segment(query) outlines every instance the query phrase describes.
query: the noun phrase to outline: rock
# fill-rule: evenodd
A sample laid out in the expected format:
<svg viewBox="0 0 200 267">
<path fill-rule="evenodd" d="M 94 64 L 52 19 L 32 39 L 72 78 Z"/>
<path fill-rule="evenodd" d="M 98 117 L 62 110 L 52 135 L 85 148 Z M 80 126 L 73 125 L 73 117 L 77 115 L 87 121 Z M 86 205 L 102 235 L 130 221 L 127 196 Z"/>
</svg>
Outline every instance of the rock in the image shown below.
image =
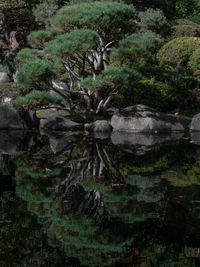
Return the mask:
<svg viewBox="0 0 200 267">
<path fill-rule="evenodd" d="M 0 104 L 0 129 L 27 129 L 27 127 L 26 125 L 15 108 L 11 105 L 7 104 Z"/>
<path fill-rule="evenodd" d="M 38 128 L 40 124 L 40 119 L 37 118 L 36 113 L 35 111 L 31 111 L 21 110 L 20 112 L 19 110 L 20 117 L 21 117 L 23 121 L 29 129 Z"/>
<path fill-rule="evenodd" d="M 190 135 L 192 143 L 197 144 L 195 145 L 200 145 L 200 132 L 196 132 L 198 131 L 194 132 L 191 132 L 191 135 Z"/>
<path fill-rule="evenodd" d="M 118 146 L 124 151 L 138 155 L 143 155 L 157 147 L 170 144 L 175 143 L 182 138 L 183 134 L 184 133 L 177 133 L 165 135 L 161 135 L 144 133 L 129 133 L 114 131 L 111 136 L 111 140 L 113 144 Z"/>
<path fill-rule="evenodd" d="M 40 127 L 41 129 L 45 129 L 49 131 L 62 131 L 67 130 L 71 131 L 76 130 L 81 130 L 83 129 L 83 125 L 72 121 L 69 119 L 62 116 L 58 114 L 56 114 L 46 119 L 41 119 L 40 122 Z"/>
<path fill-rule="evenodd" d="M 88 123 L 84 124 L 84 130 L 88 132 L 102 133 L 103 132 L 109 132 L 111 131 L 111 127 L 107 121 L 105 120 L 98 120 L 93 123 Z"/>
<path fill-rule="evenodd" d="M 69 137 L 78 135 L 81 133 L 77 131 L 75 132 L 70 132 L 72 131 L 66 132 L 50 132 L 43 130 L 41 130 L 40 133 L 41 135 L 45 135 L 48 136 L 49 140 L 50 147 L 52 151 L 54 154 L 62 152 L 66 152 L 69 149 L 70 152 L 70 145 L 72 142 Z"/>
<path fill-rule="evenodd" d="M 0 133 L 0 153 L 3 153 L 11 155 L 21 154 L 25 152 L 26 151 L 30 151 L 32 146 L 33 147 L 36 143 L 35 140 L 35 136 L 33 133 L 21 131 L 7 131 L 1 130 Z"/>
<path fill-rule="evenodd" d="M 98 120 L 94 122 L 94 132 L 110 132 L 111 130 L 111 128 L 109 124 L 106 120 Z"/>
<path fill-rule="evenodd" d="M 196 114 L 192 119 L 190 126 L 190 130 L 193 131 L 200 131 L 200 113 L 198 114 Z"/>
<path fill-rule="evenodd" d="M 91 123 L 88 123 L 84 124 L 84 130 L 88 132 L 93 132 L 94 126 L 95 125 Z"/>
<path fill-rule="evenodd" d="M 114 131 L 137 132 L 149 132 L 149 133 L 157 131 L 162 132 L 166 132 L 179 131 L 183 132 L 188 130 L 191 120 L 190 118 L 173 116 L 174 115 L 168 115 L 164 114 L 144 105 L 137 105 L 129 107 L 124 109 L 119 113 L 113 116 L 111 120 L 111 125 Z"/>
<path fill-rule="evenodd" d="M 103 132 L 97 131 L 99 132 L 94 132 L 94 135 L 95 139 L 101 139 L 102 140 L 110 138 L 110 134 L 112 133 L 108 132 Z"/>
<path fill-rule="evenodd" d="M 13 50 L 19 47 L 19 43 L 17 41 L 16 36 L 17 32 L 15 31 L 11 31 L 9 37 L 10 46 L 11 50 Z"/>
<path fill-rule="evenodd" d="M 6 103 L 11 104 L 12 100 L 12 98 L 8 97 L 3 97 L 2 99 L 2 103 Z"/>
<path fill-rule="evenodd" d="M 0 84 L 5 83 L 11 82 L 10 81 L 10 79 L 7 73 L 5 72 L 0 72 Z"/>
<path fill-rule="evenodd" d="M 0 129 L 28 129 L 37 128 L 39 125 L 39 120 L 36 116 L 35 112 L 33 111 L 24 111 L 26 110 L 19 111 L 15 109 L 12 105 L 13 104 L 4 103 L 2 104 L 0 104 Z"/>
</svg>

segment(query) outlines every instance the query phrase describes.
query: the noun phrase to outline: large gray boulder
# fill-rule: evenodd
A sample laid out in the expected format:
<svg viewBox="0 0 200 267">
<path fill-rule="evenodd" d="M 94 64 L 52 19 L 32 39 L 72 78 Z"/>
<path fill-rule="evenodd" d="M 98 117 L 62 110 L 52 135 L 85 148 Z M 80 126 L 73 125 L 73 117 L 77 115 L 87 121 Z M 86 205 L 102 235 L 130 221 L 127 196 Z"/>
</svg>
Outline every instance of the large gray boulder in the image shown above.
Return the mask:
<svg viewBox="0 0 200 267">
<path fill-rule="evenodd" d="M 154 131 L 163 132 L 167 132 L 178 131 L 183 132 L 188 130 L 191 120 L 190 118 L 173 116 L 174 115 L 168 115 L 164 114 L 144 105 L 136 105 L 134 106 L 128 107 L 124 109 L 118 114 L 114 115 L 111 120 L 111 125 L 114 131 L 135 132 L 156 132 Z"/>
<path fill-rule="evenodd" d="M 193 131 L 200 131 L 200 112 L 199 114 L 195 115 L 192 119 L 190 126 L 190 130 Z"/>
<path fill-rule="evenodd" d="M 62 131 L 67 130 L 72 131 L 77 130 L 81 130 L 83 129 L 83 125 L 75 122 L 61 115 L 57 114 L 56 114 L 46 119 L 41 119 L 40 122 L 40 128 L 43 129 L 50 131 Z"/>
<path fill-rule="evenodd" d="M 26 129 L 28 128 L 26 124 L 22 119 L 18 112 L 12 105 L 6 104 L 0 104 L 0 129 Z"/>
<path fill-rule="evenodd" d="M 21 111 L 16 110 L 12 105 L 13 104 L 4 103 L 2 104 L 0 104 L 0 129 L 29 129 L 38 128 L 39 124 L 39 119 L 36 117 L 36 113 L 33 111 L 19 110 Z"/>
<path fill-rule="evenodd" d="M 11 81 L 7 73 L 8 72 L 0 72 L 0 84 L 7 83 Z"/>
</svg>

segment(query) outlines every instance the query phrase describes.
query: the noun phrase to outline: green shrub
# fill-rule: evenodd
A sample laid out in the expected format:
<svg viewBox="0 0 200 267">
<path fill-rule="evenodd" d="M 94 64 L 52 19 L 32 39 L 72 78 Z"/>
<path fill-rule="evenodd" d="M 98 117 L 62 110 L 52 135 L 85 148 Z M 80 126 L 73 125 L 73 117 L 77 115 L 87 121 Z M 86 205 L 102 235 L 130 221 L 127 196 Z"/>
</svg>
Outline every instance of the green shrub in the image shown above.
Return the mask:
<svg viewBox="0 0 200 267">
<path fill-rule="evenodd" d="M 22 65 L 17 74 L 17 84 L 27 92 L 28 92 L 32 89 L 43 89 L 47 88 L 50 77 L 51 78 L 55 76 L 53 65 L 51 62 L 45 59 L 44 60 L 37 58 L 28 61 Z"/>
<path fill-rule="evenodd" d="M 72 5 L 68 5 L 61 8 L 51 20 L 51 24 L 53 28 L 60 32 L 61 31 L 64 33 L 74 29 L 87 28 L 101 33 L 107 41 L 113 41 L 113 35 L 115 39 L 117 35 L 120 36 L 125 32 L 134 32 L 135 28 L 134 27 L 135 24 L 132 19 L 135 18 L 136 12 L 135 8 L 131 5 L 127 5 L 122 2 L 109 2 L 103 1 L 101 2 L 97 1 L 90 3 L 81 3 Z"/>
<path fill-rule="evenodd" d="M 52 17 L 53 16 L 54 16 L 59 7 L 59 6 L 57 2 L 59 1 L 51 0 L 44 0 L 39 4 L 37 5 L 35 9 L 33 9 L 33 13 L 35 17 L 36 22 L 40 25 L 49 25 L 49 22 Z"/>
<path fill-rule="evenodd" d="M 183 37 L 181 38 L 177 38 L 172 40 L 168 42 L 161 48 L 157 54 L 157 58 L 158 60 L 160 65 L 163 66 L 174 69 L 179 70 L 184 70 L 184 68 L 187 68 L 187 64 L 191 55 L 196 49 L 200 48 L 200 38 L 196 37 Z"/>
<path fill-rule="evenodd" d="M 146 31 L 150 30 L 152 31 L 159 32 L 160 33 L 168 24 L 166 18 L 161 10 L 150 8 L 143 12 L 139 12 L 138 16 L 140 21 L 139 20 L 139 25 L 142 31 Z"/>
<path fill-rule="evenodd" d="M 59 57 L 66 58 L 76 53 L 78 53 L 77 54 L 86 52 L 96 46 L 99 40 L 99 35 L 94 31 L 85 29 L 82 29 L 78 30 L 74 30 L 69 33 L 64 34 L 57 37 L 53 40 L 45 44 L 45 51 L 44 51 L 47 56 L 55 55 Z"/>
<path fill-rule="evenodd" d="M 35 31 L 31 32 L 31 33 L 28 37 L 28 41 L 30 45 L 38 47 L 41 47 L 44 43 L 49 41 L 53 39 L 56 35 L 56 31 L 54 29 L 50 28 L 50 29 Z"/>
<path fill-rule="evenodd" d="M 21 108 L 19 107 L 28 108 L 37 108 L 43 106 L 47 106 L 50 104 L 60 104 L 60 103 L 62 100 L 58 95 L 54 94 L 49 94 L 51 93 L 44 91 L 40 91 L 34 90 L 30 92 L 30 93 L 23 97 L 17 97 L 16 100 L 14 104 L 16 108 Z"/>
<path fill-rule="evenodd" d="M 38 52 L 38 51 L 34 49 L 25 48 L 20 51 L 19 52 L 17 55 L 17 61 L 21 63 L 24 63 L 34 59 L 37 58 Z"/>
</svg>

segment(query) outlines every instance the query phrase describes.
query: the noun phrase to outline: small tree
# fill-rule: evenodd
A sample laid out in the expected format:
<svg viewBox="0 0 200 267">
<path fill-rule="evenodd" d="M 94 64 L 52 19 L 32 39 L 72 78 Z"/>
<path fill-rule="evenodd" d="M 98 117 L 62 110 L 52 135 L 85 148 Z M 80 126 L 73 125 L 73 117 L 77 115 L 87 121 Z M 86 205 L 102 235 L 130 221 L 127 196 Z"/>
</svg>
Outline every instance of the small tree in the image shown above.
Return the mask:
<svg viewBox="0 0 200 267">
<path fill-rule="evenodd" d="M 131 87 L 139 78 L 139 74 L 136 69 L 138 62 L 137 58 L 146 60 L 162 41 L 162 38 L 148 29 L 140 33 L 140 23 L 137 23 L 136 11 L 134 7 L 123 3 L 111 2 L 93 2 L 91 3 L 82 3 L 65 6 L 59 10 L 53 18 L 49 21 L 49 25 L 46 29 L 31 33 L 28 39 L 34 49 L 23 50 L 19 53 L 18 58 L 21 66 L 17 76 L 18 82 L 18 86 L 22 89 L 23 93 L 28 92 L 35 88 L 39 90 L 52 90 L 61 96 L 67 105 L 67 110 L 72 111 L 73 95 L 83 96 L 87 104 L 86 108 L 87 112 L 91 111 L 97 114 L 105 111 L 105 110 L 113 96 L 123 88 L 128 86 L 127 81 L 131 81 Z M 122 53 L 125 60 L 121 60 Z M 162 27 L 164 20 L 162 20 Z"/>
</svg>

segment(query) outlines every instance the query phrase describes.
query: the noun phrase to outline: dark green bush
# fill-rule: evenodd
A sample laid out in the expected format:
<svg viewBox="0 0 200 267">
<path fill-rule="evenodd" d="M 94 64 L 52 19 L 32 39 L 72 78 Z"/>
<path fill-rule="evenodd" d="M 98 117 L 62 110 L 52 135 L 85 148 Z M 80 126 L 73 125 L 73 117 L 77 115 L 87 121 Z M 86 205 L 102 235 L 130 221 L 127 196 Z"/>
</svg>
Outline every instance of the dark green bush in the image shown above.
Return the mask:
<svg viewBox="0 0 200 267">
<path fill-rule="evenodd" d="M 7 70 L 8 75 L 11 76 L 16 72 L 17 68 L 17 53 L 18 53 L 20 49 L 18 48 L 17 48 L 11 52 L 3 62 L 2 64 L 5 70 L 6 72 Z"/>
<path fill-rule="evenodd" d="M 44 30 L 35 31 L 31 32 L 32 33 L 28 36 L 28 40 L 29 44 L 33 46 L 34 47 L 39 47 L 40 49 L 44 43 L 49 41 L 53 39 L 56 35 L 56 31 L 54 29 L 50 28 L 48 30 L 48 28 Z"/>
<path fill-rule="evenodd" d="M 142 74 L 142 78 L 133 86 L 128 88 L 128 90 L 123 90 L 120 95 L 115 97 L 115 105 L 121 108 L 131 105 L 138 104 L 144 104 L 152 107 L 157 109 L 161 111 L 165 111 L 172 110 L 178 107 L 184 109 L 185 105 L 191 101 L 190 93 L 188 89 L 187 81 L 183 77 L 183 76 L 173 71 L 168 71 L 160 68 L 152 67 L 144 67 L 139 69 L 140 73 Z"/>
<path fill-rule="evenodd" d="M 17 83 L 21 89 L 22 90 L 27 93 L 31 91 L 29 90 L 36 89 L 45 90 L 50 79 L 55 76 L 53 65 L 50 61 L 46 60 L 47 59 L 43 60 L 38 58 L 35 58 L 30 61 L 24 63 L 17 74 Z"/>
<path fill-rule="evenodd" d="M 168 22 L 167 22 L 166 18 L 161 10 L 150 8 L 143 12 L 139 12 L 138 16 L 140 21 L 139 22 L 140 29 L 143 31 L 148 31 L 150 30 L 155 32 L 159 32 L 159 34 L 168 26 Z"/>
<path fill-rule="evenodd" d="M 137 65 L 138 65 L 140 60 L 142 59 L 146 60 L 150 59 L 155 52 L 155 51 L 159 49 L 163 43 L 163 39 L 160 35 L 150 31 L 146 31 L 148 32 L 142 32 L 136 33 L 131 35 L 119 42 L 119 44 L 118 48 L 112 50 L 111 57 L 112 62 L 118 61 L 122 63 L 125 63 L 130 66 Z"/>
<path fill-rule="evenodd" d="M 199 12 L 198 14 L 194 14 L 194 15 L 188 17 L 188 19 L 197 24 L 200 24 L 200 17 Z"/>
</svg>

